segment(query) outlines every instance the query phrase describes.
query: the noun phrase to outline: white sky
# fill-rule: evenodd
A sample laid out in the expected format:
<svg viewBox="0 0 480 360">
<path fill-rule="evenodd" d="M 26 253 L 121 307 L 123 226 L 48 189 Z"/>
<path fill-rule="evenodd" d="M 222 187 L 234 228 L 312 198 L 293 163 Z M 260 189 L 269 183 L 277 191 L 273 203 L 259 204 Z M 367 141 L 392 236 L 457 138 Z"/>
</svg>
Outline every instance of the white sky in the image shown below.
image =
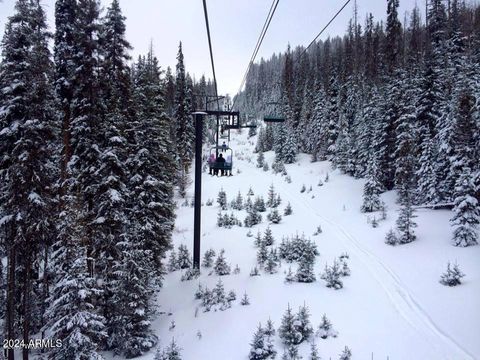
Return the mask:
<svg viewBox="0 0 480 360">
<path fill-rule="evenodd" d="M 198 79 L 203 73 L 208 77 L 212 77 L 204 19 L 202 0 L 120 0 L 121 7 L 127 19 L 127 38 L 134 48 L 132 57 L 148 52 L 150 41 L 153 41 L 154 50 L 162 67 L 175 67 L 178 44 L 182 40 L 187 70 Z M 217 79 L 220 94 L 237 92 L 272 1 L 268 0 L 207 0 Z M 275 52 L 284 51 L 289 42 L 292 46 L 308 45 L 311 41 L 343 4 L 345 0 L 280 0 L 275 14 L 256 60 L 262 57 L 268 58 Z M 360 20 L 363 25 L 365 13 L 372 12 L 376 19 L 386 19 L 386 0 L 357 0 Z M 327 30 L 321 38 L 344 34 L 349 20 L 353 13 L 353 5 L 349 5 Z M 0 0 L 0 32 L 3 34 L 7 17 L 13 13 L 15 0 Z M 410 11 L 417 1 L 423 11 L 425 0 L 400 0 L 400 12 L 402 19 L 405 11 Z M 54 25 L 54 0 L 40 0 L 47 12 L 52 30 Z M 111 0 L 100 0 L 104 7 L 108 6 Z"/>
</svg>

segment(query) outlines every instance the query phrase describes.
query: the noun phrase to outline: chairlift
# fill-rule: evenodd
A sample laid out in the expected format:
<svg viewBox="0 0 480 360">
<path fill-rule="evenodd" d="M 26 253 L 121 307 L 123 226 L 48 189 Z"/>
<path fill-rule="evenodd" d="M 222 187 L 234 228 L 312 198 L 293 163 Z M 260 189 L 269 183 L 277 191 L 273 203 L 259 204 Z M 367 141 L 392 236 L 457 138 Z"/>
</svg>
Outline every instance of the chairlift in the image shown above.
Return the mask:
<svg viewBox="0 0 480 360">
<path fill-rule="evenodd" d="M 223 175 L 232 176 L 233 160 L 233 150 L 226 145 L 224 146 L 215 146 L 210 149 L 210 154 L 208 158 L 209 173 L 213 175 L 218 175 L 219 171 L 223 177 Z M 224 161 L 219 161 L 220 157 L 224 159 Z"/>
<path fill-rule="evenodd" d="M 267 105 L 272 105 L 267 108 L 268 110 L 267 114 L 264 115 L 264 122 L 267 123 L 281 123 L 285 122 L 285 118 L 282 114 L 281 116 L 281 112 L 279 109 L 280 102 L 269 102 L 271 103 L 267 103 Z"/>
</svg>

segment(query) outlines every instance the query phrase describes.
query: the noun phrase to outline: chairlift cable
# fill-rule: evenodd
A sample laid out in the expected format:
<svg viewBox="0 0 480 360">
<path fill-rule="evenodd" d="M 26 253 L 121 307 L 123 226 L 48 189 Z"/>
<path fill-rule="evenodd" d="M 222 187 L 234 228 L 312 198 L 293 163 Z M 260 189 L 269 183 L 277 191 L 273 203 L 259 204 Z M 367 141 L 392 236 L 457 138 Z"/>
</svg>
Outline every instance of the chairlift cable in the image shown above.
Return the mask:
<svg viewBox="0 0 480 360">
<path fill-rule="evenodd" d="M 206 0 L 203 0 L 203 4 L 205 19 L 207 34 L 209 47 L 211 63 L 212 70 L 213 74 L 214 88 L 215 94 L 217 101 L 217 110 L 220 110 L 220 107 L 218 97 L 218 91 L 216 77 L 213 54 L 211 38 L 209 24 L 207 7 Z"/>
<path fill-rule="evenodd" d="M 308 50 L 316 41 L 328 27 L 338 16 L 345 8 L 351 1 L 352 0 L 347 0 L 343 6 L 340 9 L 324 27 L 310 43 L 304 50 L 301 54 L 300 57 L 304 55 Z"/>
<path fill-rule="evenodd" d="M 250 69 L 254 62 L 262 43 L 265 36 L 274 14 L 278 6 L 279 0 L 273 0 L 269 12 L 265 21 L 253 52 L 250 60 L 248 64 L 240 86 L 236 96 L 235 97 L 231 108 L 233 109 L 238 98 L 238 95 L 241 91 L 246 81 Z"/>
</svg>

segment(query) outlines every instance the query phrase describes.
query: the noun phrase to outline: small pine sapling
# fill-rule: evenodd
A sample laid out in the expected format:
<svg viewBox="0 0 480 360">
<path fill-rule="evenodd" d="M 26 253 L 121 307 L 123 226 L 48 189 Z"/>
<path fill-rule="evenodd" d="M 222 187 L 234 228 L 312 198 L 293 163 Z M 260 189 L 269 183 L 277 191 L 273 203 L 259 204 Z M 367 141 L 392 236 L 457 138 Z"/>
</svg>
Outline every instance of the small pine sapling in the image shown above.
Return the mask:
<svg viewBox="0 0 480 360">
<path fill-rule="evenodd" d="M 272 246 L 274 243 L 275 242 L 272 231 L 270 228 L 271 227 L 267 227 L 264 234 L 263 241 L 266 246 Z"/>
<path fill-rule="evenodd" d="M 260 246 L 257 251 L 257 262 L 260 266 L 261 267 L 264 265 L 267 260 L 268 256 L 268 251 L 266 246 L 263 240 Z"/>
<path fill-rule="evenodd" d="M 329 174 L 327 171 L 324 181 L 325 183 L 329 182 Z"/>
<path fill-rule="evenodd" d="M 317 236 L 323 232 L 321 225 L 318 225 L 314 233 L 313 232 L 313 236 Z"/>
<path fill-rule="evenodd" d="M 213 200 L 212 199 L 208 199 L 206 202 L 206 206 L 212 206 L 213 204 Z"/>
<path fill-rule="evenodd" d="M 275 249 L 270 249 L 270 251 L 265 262 L 265 271 L 270 274 L 273 274 L 277 272 L 278 262 L 278 258 Z"/>
<path fill-rule="evenodd" d="M 294 324 L 295 327 L 298 332 L 302 335 L 301 342 L 308 340 L 308 339 L 313 333 L 313 329 L 310 322 L 310 315 L 308 307 L 304 304 L 304 305 L 300 307 L 298 312 L 296 316 L 296 320 Z"/>
<path fill-rule="evenodd" d="M 346 260 L 344 260 L 340 259 L 340 263 L 342 264 L 341 272 L 341 276 L 346 277 L 351 275 L 351 271 L 347 264 Z"/>
<path fill-rule="evenodd" d="M 234 273 L 235 275 L 240 274 L 240 269 L 238 264 L 236 264 L 236 266 L 233 271 L 233 275 Z"/>
<path fill-rule="evenodd" d="M 194 298 L 197 300 L 201 300 L 203 298 L 204 290 L 200 282 L 198 285 L 198 287 L 194 295 Z"/>
<path fill-rule="evenodd" d="M 315 335 L 323 339 L 327 339 L 329 337 L 334 337 L 334 338 L 338 336 L 338 332 L 334 330 L 333 326 L 329 319 L 326 316 L 326 314 L 323 314 L 321 322 Z"/>
<path fill-rule="evenodd" d="M 162 350 L 158 349 L 156 354 L 154 358 L 154 360 L 182 360 L 181 354 L 181 350 L 182 350 L 176 343 L 174 339 L 172 339 L 172 341 L 166 348 Z"/>
<path fill-rule="evenodd" d="M 385 243 L 389 245 L 394 246 L 399 244 L 399 240 L 394 230 L 392 229 L 390 229 L 387 233 L 385 239 Z"/>
<path fill-rule="evenodd" d="M 251 305 L 250 304 L 250 300 L 246 292 L 245 292 L 241 300 L 240 304 L 243 306 Z"/>
<path fill-rule="evenodd" d="M 315 343 L 315 342 L 312 341 L 310 349 L 309 359 L 307 360 L 321 360 L 320 356 L 318 352 L 318 349 Z"/>
<path fill-rule="evenodd" d="M 263 171 L 267 172 L 269 170 L 269 166 L 267 162 L 264 162 L 263 169 Z"/>
<path fill-rule="evenodd" d="M 200 270 L 194 267 L 190 267 L 182 274 L 181 279 L 181 281 L 189 281 L 195 279 L 197 279 L 200 275 Z"/>
<path fill-rule="evenodd" d="M 285 278 L 285 282 L 287 283 L 291 283 L 297 280 L 296 276 L 292 271 L 291 267 L 289 267 L 288 271 Z"/>
<path fill-rule="evenodd" d="M 214 269 L 215 274 L 219 276 L 229 275 L 231 271 L 230 267 L 227 263 L 224 255 L 225 251 L 226 250 L 222 249 L 215 262 Z"/>
<path fill-rule="evenodd" d="M 347 252 L 343 252 L 339 257 L 339 259 L 343 261 L 343 260 L 348 259 L 349 259 L 349 254 Z"/>
<path fill-rule="evenodd" d="M 169 331 L 173 331 L 173 330 L 176 326 L 175 322 L 176 321 L 172 320 L 169 327 Z"/>
<path fill-rule="evenodd" d="M 303 193 L 306 191 L 306 187 L 304 183 L 301 188 L 300 192 Z"/>
<path fill-rule="evenodd" d="M 214 258 L 216 254 L 214 250 L 212 249 L 208 249 L 204 254 L 203 260 L 202 263 L 203 267 L 208 268 L 212 267 L 214 262 Z"/>
<path fill-rule="evenodd" d="M 230 290 L 226 298 L 227 302 L 230 303 L 231 303 L 236 300 L 236 292 L 235 294 L 234 290 Z"/>
<path fill-rule="evenodd" d="M 290 184 L 292 181 L 290 176 L 288 174 L 285 178 L 285 181 Z"/>
<path fill-rule="evenodd" d="M 325 267 L 325 271 L 321 276 L 322 279 L 326 281 L 326 286 L 330 288 L 332 288 L 336 290 L 343 288 L 343 283 L 340 279 L 340 270 L 338 262 L 335 259 L 334 262 L 332 266 L 330 268 L 327 264 Z"/>
<path fill-rule="evenodd" d="M 253 196 L 254 194 L 253 189 L 250 187 L 247 193 L 247 196 Z"/>
<path fill-rule="evenodd" d="M 253 237 L 253 232 L 252 234 L 251 230 L 249 230 L 246 235 L 248 237 Z"/>
<path fill-rule="evenodd" d="M 318 186 L 320 187 L 324 185 L 323 181 L 320 179 L 319 180 L 319 181 L 317 185 Z"/>
<path fill-rule="evenodd" d="M 461 280 L 465 275 L 465 274 L 461 272 L 457 263 L 455 263 L 452 268 L 450 261 L 449 263 L 448 261 L 447 268 L 447 269 L 445 273 L 441 275 L 440 283 L 446 286 L 450 286 L 451 287 L 456 286 L 461 284 Z"/>
<path fill-rule="evenodd" d="M 254 242 L 254 246 L 258 248 L 259 247 L 260 247 L 263 241 L 263 240 L 260 230 L 259 231 L 258 229 L 257 234 L 254 239 L 255 239 Z"/>
<path fill-rule="evenodd" d="M 257 267 L 256 266 L 251 270 L 250 274 L 251 278 L 253 276 L 260 276 L 260 273 Z"/>
<path fill-rule="evenodd" d="M 167 268 L 168 271 L 171 272 L 175 271 L 179 269 L 179 266 L 177 257 L 176 253 L 174 249 L 172 249 L 170 253 Z"/>
<path fill-rule="evenodd" d="M 267 215 L 267 219 L 273 224 L 278 224 L 281 222 L 282 218 L 280 214 L 279 213 L 277 208 L 275 208 Z"/>
<path fill-rule="evenodd" d="M 371 221 L 371 225 L 373 228 L 377 228 L 378 226 L 379 225 L 377 220 L 375 216 L 373 216 L 373 219 Z"/>
<path fill-rule="evenodd" d="M 181 244 L 178 248 L 178 267 L 181 269 L 187 269 L 191 267 L 192 265 L 191 257 L 187 247 L 185 245 Z"/>
<path fill-rule="evenodd" d="M 276 335 L 276 331 L 274 327 L 273 321 L 269 318 L 269 319 L 267 322 L 266 326 L 264 330 L 264 333 L 266 336 L 273 337 Z"/>
<path fill-rule="evenodd" d="M 288 216 L 292 214 L 293 212 L 292 208 L 290 203 L 288 203 L 284 210 L 284 216 Z"/>
<path fill-rule="evenodd" d="M 227 210 L 227 199 L 226 192 L 225 192 L 222 187 L 218 194 L 217 198 L 217 202 L 222 210 Z"/>
<path fill-rule="evenodd" d="M 281 321 L 281 325 L 278 331 L 279 336 L 285 346 L 286 345 L 288 347 L 297 345 L 301 343 L 303 339 L 302 334 L 298 330 L 296 326 L 297 320 L 296 316 L 293 313 L 289 305 L 283 316 Z"/>
<path fill-rule="evenodd" d="M 345 348 L 340 355 L 339 360 L 351 360 L 352 356 L 352 353 L 350 349 L 346 346 L 345 347 Z"/>
</svg>

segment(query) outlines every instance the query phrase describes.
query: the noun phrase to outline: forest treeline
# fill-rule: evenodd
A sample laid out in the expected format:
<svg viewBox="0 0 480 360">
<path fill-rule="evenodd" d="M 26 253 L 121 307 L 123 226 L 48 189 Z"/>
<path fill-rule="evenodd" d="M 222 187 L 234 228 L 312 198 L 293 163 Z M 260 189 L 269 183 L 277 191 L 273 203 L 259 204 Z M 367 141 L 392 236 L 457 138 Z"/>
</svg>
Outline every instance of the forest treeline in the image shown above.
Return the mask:
<svg viewBox="0 0 480 360">
<path fill-rule="evenodd" d="M 286 119 L 285 124 L 269 125 L 260 132 L 256 151 L 275 150 L 277 162 L 292 163 L 299 151 L 311 154 L 313 161 L 328 159 L 343 172 L 352 176 L 367 178 L 364 197 L 368 201 L 387 190 L 398 189 L 399 201 L 406 209 L 410 222 L 412 206 L 420 204 L 432 205 L 441 204 L 454 209 L 452 224 L 454 228 L 453 243 L 459 247 L 477 244 L 480 213 L 480 7 L 477 3 L 455 0 L 430 0 L 427 5 L 426 19 L 422 19 L 420 8 L 415 8 L 401 20 L 398 12 L 399 0 L 387 0 L 387 22 L 375 21 L 370 13 L 361 24 L 356 8 L 345 35 L 317 42 L 306 51 L 302 46 L 254 64 L 248 75 L 245 89 L 237 99 L 240 110 L 253 115 L 280 112 Z M 367 206 L 364 211 L 377 210 Z M 280 102 L 277 107 L 270 102 Z"/>
<path fill-rule="evenodd" d="M 113 0 L 103 14 L 97 0 L 58 0 L 55 4 L 55 29 L 53 34 L 48 31 L 45 13 L 38 0 L 17 0 L 14 13 L 8 20 L 3 37 L 0 70 L 0 259 L 0 338 L 21 340 L 28 343 L 32 336 L 63 341 L 61 347 L 45 349 L 43 356 L 54 359 L 101 359 L 100 351 L 107 350 L 130 357 L 139 356 L 157 344 L 157 339 L 149 325 L 155 310 L 154 299 L 163 281 L 165 252 L 170 248 L 175 216 L 174 189 L 177 185 L 184 194 L 188 170 L 192 159 L 194 135 L 191 111 L 204 106 L 201 94 L 212 93 L 213 85 L 203 77 L 197 82 L 186 72 L 180 43 L 175 71 L 161 69 L 152 50 L 132 63 L 129 53 L 131 47 L 125 37 L 126 25 L 118 0 Z M 7 350 L 7 359 L 14 359 L 14 350 Z M 29 350 L 23 349 L 22 359 L 28 359 Z"/>
</svg>

